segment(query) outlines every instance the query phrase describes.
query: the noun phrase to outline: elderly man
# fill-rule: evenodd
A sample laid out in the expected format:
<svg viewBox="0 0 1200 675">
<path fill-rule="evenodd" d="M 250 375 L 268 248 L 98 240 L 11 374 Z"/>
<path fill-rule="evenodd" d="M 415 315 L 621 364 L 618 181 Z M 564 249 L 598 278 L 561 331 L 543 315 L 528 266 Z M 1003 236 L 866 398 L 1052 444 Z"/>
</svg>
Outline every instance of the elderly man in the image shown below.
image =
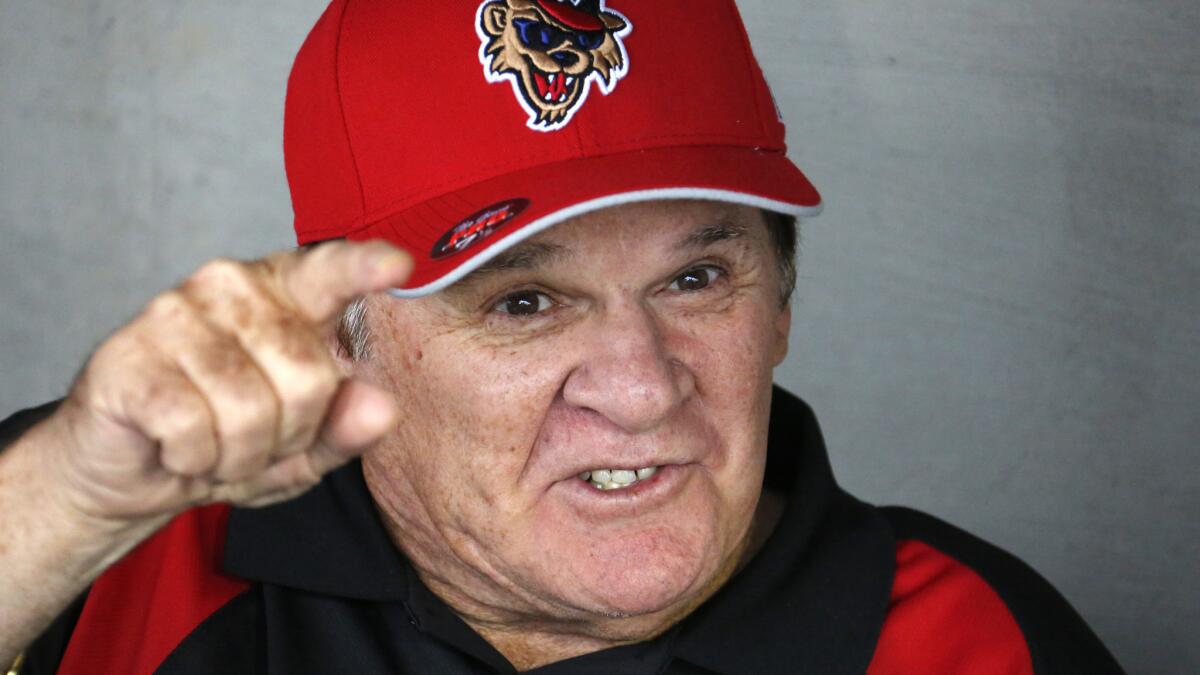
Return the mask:
<svg viewBox="0 0 1200 675">
<path fill-rule="evenodd" d="M 922 513 L 866 506 L 837 489 L 810 409 L 771 383 L 788 347 L 796 217 L 816 214 L 820 197 L 785 155 L 784 128 L 731 1 L 486 0 L 482 3 L 334 0 L 299 52 L 289 86 L 284 145 L 301 250 L 249 263 L 215 261 L 160 297 L 98 349 L 62 402 L 18 415 L 4 425 L 0 481 L 0 660 L 25 652 L 21 673 L 493 672 L 600 673 L 931 673 L 1120 672 L 1090 630 L 1043 580 L 1010 556 Z"/>
</svg>

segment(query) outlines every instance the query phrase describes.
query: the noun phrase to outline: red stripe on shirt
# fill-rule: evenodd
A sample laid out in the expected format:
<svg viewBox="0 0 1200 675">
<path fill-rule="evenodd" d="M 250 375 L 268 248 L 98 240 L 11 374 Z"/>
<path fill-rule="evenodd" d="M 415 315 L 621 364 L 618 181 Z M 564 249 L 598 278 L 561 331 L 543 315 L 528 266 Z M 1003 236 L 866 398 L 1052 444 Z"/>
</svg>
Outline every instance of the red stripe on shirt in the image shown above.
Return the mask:
<svg viewBox="0 0 1200 675">
<path fill-rule="evenodd" d="M 93 675 L 97 673 L 120 673 L 128 675 L 150 675 L 195 628 L 224 604 L 250 587 L 248 583 L 218 573 L 230 509 L 228 505 L 213 505 L 185 512 L 107 571 L 95 582 L 89 594 L 59 670 L 60 675 Z"/>
<path fill-rule="evenodd" d="M 887 615 L 868 675 L 910 675 L 915 672 L 960 675 L 1032 675 L 1033 669 L 1030 653 L 1021 629 L 1003 601 L 990 585 L 971 569 L 923 542 L 909 540 L 898 542 L 896 550 L 896 572 Z"/>
</svg>

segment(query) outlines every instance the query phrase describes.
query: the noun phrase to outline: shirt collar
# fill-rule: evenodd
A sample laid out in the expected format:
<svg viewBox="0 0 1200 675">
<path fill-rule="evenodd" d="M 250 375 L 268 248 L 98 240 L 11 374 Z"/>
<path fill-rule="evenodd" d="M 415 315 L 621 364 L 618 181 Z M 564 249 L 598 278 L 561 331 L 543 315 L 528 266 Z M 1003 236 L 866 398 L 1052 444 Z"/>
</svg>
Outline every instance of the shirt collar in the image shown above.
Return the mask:
<svg viewBox="0 0 1200 675">
<path fill-rule="evenodd" d="M 766 485 L 787 494 L 788 503 L 775 531 L 758 555 L 713 597 L 669 634 L 673 656 L 702 668 L 723 673 L 781 671 L 802 664 L 811 672 L 862 673 L 867 669 L 886 610 L 894 565 L 893 542 L 889 527 L 873 509 L 848 496 L 835 483 L 817 421 L 806 404 L 777 387 L 772 406 Z M 421 629 L 486 662 L 497 664 L 498 654 L 423 585 L 389 537 L 363 479 L 360 462 L 354 462 L 328 475 L 322 483 L 298 499 L 261 509 L 234 509 L 230 517 L 223 568 L 235 576 L 305 591 L 360 600 L 403 603 Z"/>
<path fill-rule="evenodd" d="M 684 623 L 675 648 L 676 656 L 712 671 L 723 673 L 804 672 L 861 674 L 867 670 L 886 613 L 894 568 L 894 540 L 889 526 L 875 509 L 843 493 L 834 480 L 821 433 L 810 407 L 792 395 L 776 387 L 772 406 L 766 484 L 787 494 L 788 504 L 774 533 L 756 557 Z"/>
</svg>

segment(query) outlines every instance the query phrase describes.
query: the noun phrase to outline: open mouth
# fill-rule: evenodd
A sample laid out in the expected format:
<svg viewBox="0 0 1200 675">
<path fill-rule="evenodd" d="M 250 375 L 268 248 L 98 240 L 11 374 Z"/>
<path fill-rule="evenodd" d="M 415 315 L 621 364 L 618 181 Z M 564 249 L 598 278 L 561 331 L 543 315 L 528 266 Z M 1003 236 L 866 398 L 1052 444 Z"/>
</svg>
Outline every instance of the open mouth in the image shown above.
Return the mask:
<svg viewBox="0 0 1200 675">
<path fill-rule="evenodd" d="M 580 479 L 589 483 L 598 490 L 617 490 L 629 488 L 641 481 L 651 479 L 658 471 L 660 467 L 646 467 L 639 469 L 598 469 L 584 472 L 579 475 Z"/>
<path fill-rule="evenodd" d="M 534 69 L 533 76 L 539 99 L 548 103 L 566 103 L 570 97 L 576 83 L 577 78 L 563 73 L 543 73 Z"/>
</svg>

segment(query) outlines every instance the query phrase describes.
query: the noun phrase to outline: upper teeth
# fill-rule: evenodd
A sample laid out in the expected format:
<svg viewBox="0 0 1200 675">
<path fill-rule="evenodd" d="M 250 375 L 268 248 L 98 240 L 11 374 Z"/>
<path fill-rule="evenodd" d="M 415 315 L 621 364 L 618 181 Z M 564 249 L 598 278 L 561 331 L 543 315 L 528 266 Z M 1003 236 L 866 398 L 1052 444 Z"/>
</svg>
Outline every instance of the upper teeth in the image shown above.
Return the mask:
<svg viewBox="0 0 1200 675">
<path fill-rule="evenodd" d="M 624 488 L 651 477 L 657 472 L 658 467 L 647 467 L 636 470 L 612 469 L 598 469 L 584 472 L 579 475 L 580 479 L 590 482 L 596 488 L 602 490 L 610 490 Z"/>
</svg>

